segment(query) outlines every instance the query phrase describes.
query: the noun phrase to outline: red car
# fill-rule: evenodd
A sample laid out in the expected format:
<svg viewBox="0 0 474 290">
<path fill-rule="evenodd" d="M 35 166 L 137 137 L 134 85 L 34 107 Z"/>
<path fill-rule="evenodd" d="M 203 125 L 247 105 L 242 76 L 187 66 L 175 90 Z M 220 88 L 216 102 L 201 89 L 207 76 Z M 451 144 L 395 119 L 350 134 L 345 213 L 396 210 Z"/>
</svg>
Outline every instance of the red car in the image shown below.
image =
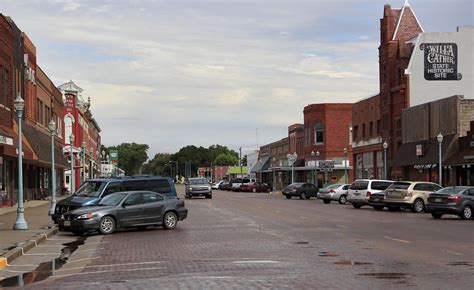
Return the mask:
<svg viewBox="0 0 474 290">
<path fill-rule="evenodd" d="M 252 184 L 244 184 L 240 186 L 240 190 L 244 192 L 271 192 L 271 185 L 269 185 L 265 183 L 256 182 Z"/>
</svg>

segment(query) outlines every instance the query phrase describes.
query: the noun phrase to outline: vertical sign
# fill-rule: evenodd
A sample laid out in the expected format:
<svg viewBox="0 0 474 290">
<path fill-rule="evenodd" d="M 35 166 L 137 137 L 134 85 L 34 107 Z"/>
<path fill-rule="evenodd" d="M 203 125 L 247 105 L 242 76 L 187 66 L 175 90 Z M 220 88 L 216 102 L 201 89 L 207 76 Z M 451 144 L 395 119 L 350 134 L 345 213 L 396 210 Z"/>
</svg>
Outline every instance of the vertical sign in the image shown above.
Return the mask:
<svg viewBox="0 0 474 290">
<path fill-rule="evenodd" d="M 117 165 L 118 163 L 118 151 L 116 150 L 110 150 L 110 157 L 111 163 Z"/>
<path fill-rule="evenodd" d="M 420 45 L 420 49 L 424 51 L 424 78 L 429 81 L 456 80 L 460 80 L 463 76 L 457 72 L 458 60 L 457 43 L 424 43 Z"/>
</svg>

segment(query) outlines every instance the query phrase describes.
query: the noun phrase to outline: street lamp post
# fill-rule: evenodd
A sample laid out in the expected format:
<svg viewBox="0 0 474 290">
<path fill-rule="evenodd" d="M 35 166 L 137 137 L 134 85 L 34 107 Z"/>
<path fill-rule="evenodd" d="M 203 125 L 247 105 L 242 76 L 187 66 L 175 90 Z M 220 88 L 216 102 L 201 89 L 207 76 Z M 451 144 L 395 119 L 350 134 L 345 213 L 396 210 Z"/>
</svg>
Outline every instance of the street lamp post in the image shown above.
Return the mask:
<svg viewBox="0 0 474 290">
<path fill-rule="evenodd" d="M 80 178 L 80 184 L 85 181 L 85 159 L 87 150 L 86 149 L 86 143 L 87 142 L 83 141 L 81 143 L 81 166 L 80 173 L 81 171 Z"/>
<path fill-rule="evenodd" d="M 73 146 L 74 139 L 74 135 L 71 133 L 70 137 L 69 135 L 70 147 L 70 151 L 71 167 L 70 182 L 71 194 L 73 194 L 75 190 L 75 186 L 74 165 Z"/>
<path fill-rule="evenodd" d="M 25 105 L 23 100 L 19 94 L 14 101 L 14 106 L 18 120 L 18 202 L 17 215 L 16 220 L 13 226 L 13 230 L 27 230 L 28 226 L 24 216 L 23 193 L 23 179 L 22 152 L 23 154 L 22 147 L 22 119 L 24 107 Z"/>
<path fill-rule="evenodd" d="M 275 156 L 274 158 L 273 156 L 272 161 L 273 177 L 273 182 L 272 180 L 273 184 L 272 187 L 273 191 L 275 191 L 276 185 L 275 169 L 274 164 L 276 160 Z"/>
<path fill-rule="evenodd" d="M 440 133 L 437 135 L 437 139 L 439 146 L 439 185 L 442 186 L 442 146 L 443 136 L 440 131 Z"/>
<path fill-rule="evenodd" d="M 56 183 L 55 164 L 54 143 L 54 137 L 56 130 L 56 124 L 54 120 L 53 119 L 49 122 L 48 126 L 51 136 L 51 185 L 52 183 L 51 190 L 52 198 L 51 202 L 51 206 L 49 210 L 49 215 L 53 216 L 56 205 Z"/>
<path fill-rule="evenodd" d="M 386 140 L 385 140 L 383 144 L 384 154 L 384 179 L 387 180 L 387 175 L 388 177 L 387 170 L 387 154 L 388 144 Z"/>
<path fill-rule="evenodd" d="M 294 162 L 296 161 L 297 157 L 297 155 L 295 151 L 293 154 L 287 154 L 287 158 L 289 163 L 291 163 L 291 169 L 292 167 L 291 176 L 291 183 L 294 183 Z"/>
<path fill-rule="evenodd" d="M 347 185 L 348 181 L 347 166 L 347 155 L 348 151 L 346 147 L 343 150 L 345 158 L 344 162 L 345 178 L 345 182 Z"/>
<path fill-rule="evenodd" d="M 89 158 L 89 162 L 88 175 L 88 179 L 92 179 L 94 178 L 93 165 L 94 167 L 93 161 L 94 163 L 94 157 L 93 159 L 94 151 L 92 147 L 89 150 L 90 153 Z"/>
</svg>

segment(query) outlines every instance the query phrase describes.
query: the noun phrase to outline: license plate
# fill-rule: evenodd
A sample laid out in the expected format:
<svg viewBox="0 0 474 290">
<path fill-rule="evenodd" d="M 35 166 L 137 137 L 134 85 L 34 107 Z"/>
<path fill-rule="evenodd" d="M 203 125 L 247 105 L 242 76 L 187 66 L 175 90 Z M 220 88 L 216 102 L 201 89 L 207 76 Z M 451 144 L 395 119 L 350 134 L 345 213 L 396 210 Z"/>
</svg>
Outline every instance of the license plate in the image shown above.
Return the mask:
<svg viewBox="0 0 474 290">
<path fill-rule="evenodd" d="M 359 193 L 354 193 L 355 196 L 359 196 L 361 194 Z"/>
<path fill-rule="evenodd" d="M 435 202 L 441 202 L 441 198 L 435 198 Z"/>
<path fill-rule="evenodd" d="M 64 221 L 64 226 L 70 226 L 71 224 L 71 222 L 69 221 Z"/>
<path fill-rule="evenodd" d="M 373 199 L 376 201 L 380 201 L 380 199 L 378 198 Z"/>
</svg>

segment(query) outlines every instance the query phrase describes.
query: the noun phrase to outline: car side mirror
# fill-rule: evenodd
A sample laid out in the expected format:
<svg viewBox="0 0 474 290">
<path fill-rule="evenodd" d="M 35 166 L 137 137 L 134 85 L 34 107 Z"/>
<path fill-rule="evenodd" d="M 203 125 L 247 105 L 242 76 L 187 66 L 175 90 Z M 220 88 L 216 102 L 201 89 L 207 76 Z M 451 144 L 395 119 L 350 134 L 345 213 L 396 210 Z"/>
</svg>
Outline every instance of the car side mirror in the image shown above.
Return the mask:
<svg viewBox="0 0 474 290">
<path fill-rule="evenodd" d="M 123 207 L 126 208 L 124 207 L 131 205 L 127 202 L 123 202 L 125 203 L 122 203 L 122 207 Z"/>
</svg>

